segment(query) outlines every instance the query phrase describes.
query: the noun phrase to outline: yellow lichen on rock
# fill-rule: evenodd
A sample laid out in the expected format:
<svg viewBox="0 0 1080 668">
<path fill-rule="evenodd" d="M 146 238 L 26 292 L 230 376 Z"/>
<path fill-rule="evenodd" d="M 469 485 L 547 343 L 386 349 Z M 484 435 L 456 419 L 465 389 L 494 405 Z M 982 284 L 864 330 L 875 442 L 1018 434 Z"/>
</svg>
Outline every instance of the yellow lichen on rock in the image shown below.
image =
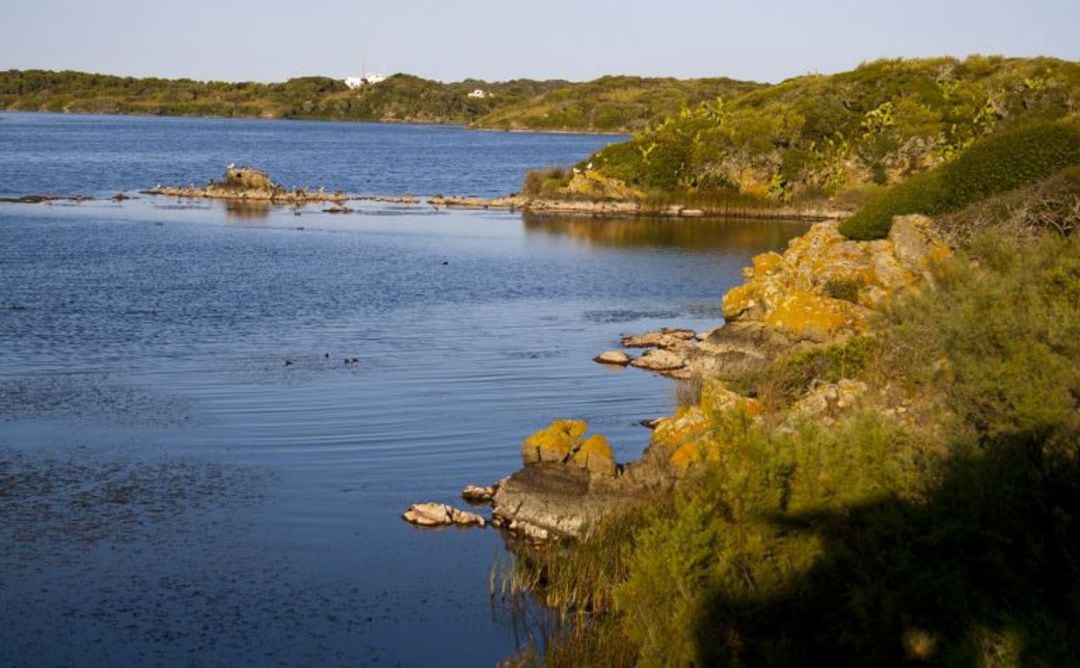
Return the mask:
<svg viewBox="0 0 1080 668">
<path fill-rule="evenodd" d="M 536 432 L 525 438 L 522 444 L 522 455 L 525 466 L 543 463 L 566 463 L 574 465 L 596 474 L 613 476 L 617 470 L 612 449 L 606 438 L 598 433 L 585 438 L 588 427 L 587 422 L 580 420 L 555 420 L 547 427 Z"/>
<path fill-rule="evenodd" d="M 622 200 L 639 200 L 644 198 L 644 193 L 638 189 L 628 186 L 621 180 L 607 177 L 594 170 L 587 170 L 583 172 L 576 171 L 572 177 L 566 189 L 569 194 L 598 198 Z"/>
<path fill-rule="evenodd" d="M 756 416 L 762 413 L 764 407 L 758 400 L 741 395 L 727 388 L 721 380 L 707 377 L 702 383 L 701 395 L 698 406 L 704 413 L 714 412 L 722 412 L 737 409 L 741 409 L 751 416 Z"/>
<path fill-rule="evenodd" d="M 754 298 L 755 294 L 754 290 L 756 286 L 749 284 L 746 284 L 737 286 L 729 290 L 723 297 L 723 313 L 725 318 L 732 319 L 744 314 L 753 309 L 756 305 Z"/>
<path fill-rule="evenodd" d="M 787 334 L 795 339 L 822 342 L 836 338 L 843 334 L 857 334 L 866 331 L 866 309 L 846 301 L 825 297 L 802 291 L 793 291 L 765 316 L 766 324 Z"/>
<path fill-rule="evenodd" d="M 779 267 L 783 260 L 783 256 L 776 252 L 772 251 L 756 255 L 752 260 L 753 266 L 753 276 L 758 277 L 764 277 Z"/>
<path fill-rule="evenodd" d="M 582 438 L 588 429 L 587 422 L 580 420 L 555 420 L 551 425 L 532 434 L 524 439 L 522 446 L 522 455 L 525 464 L 555 461 L 564 461 L 581 442 Z"/>
<path fill-rule="evenodd" d="M 599 434 L 594 434 L 583 442 L 573 455 L 572 461 L 579 466 L 597 474 L 608 475 L 614 475 L 616 470 L 613 452 L 606 438 Z"/>
<path fill-rule="evenodd" d="M 756 256 L 751 267 L 744 270 L 747 282 L 728 291 L 723 300 L 725 318 L 758 321 L 776 328 L 794 339 L 824 341 L 866 330 L 870 311 L 887 302 L 894 293 L 929 278 L 929 267 L 952 254 L 950 249 L 936 232 L 929 217 L 915 215 L 896 217 L 888 239 L 863 242 L 849 240 L 839 233 L 836 221 L 815 224 L 806 234 L 793 240 L 783 255 L 767 253 Z"/>
</svg>

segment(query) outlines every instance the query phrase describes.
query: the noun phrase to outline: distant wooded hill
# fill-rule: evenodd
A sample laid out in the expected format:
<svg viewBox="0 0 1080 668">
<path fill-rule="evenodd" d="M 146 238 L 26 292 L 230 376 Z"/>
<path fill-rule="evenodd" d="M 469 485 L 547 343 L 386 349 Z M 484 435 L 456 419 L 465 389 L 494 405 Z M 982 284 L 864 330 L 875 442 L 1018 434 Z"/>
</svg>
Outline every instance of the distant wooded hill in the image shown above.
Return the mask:
<svg viewBox="0 0 1080 668">
<path fill-rule="evenodd" d="M 761 85 L 725 79 L 674 80 L 633 77 L 606 77 L 590 82 L 516 80 L 494 83 L 471 79 L 453 83 L 444 83 L 399 73 L 382 82 L 351 91 L 342 80 L 314 76 L 291 79 L 280 84 L 207 82 L 184 79 L 137 78 L 67 71 L 13 70 L 0 73 L 0 109 L 27 111 L 310 119 L 468 124 L 480 128 L 601 132 L 631 132 L 644 128 L 648 122 L 677 112 L 682 107 L 721 96 L 731 97 L 757 88 Z M 485 92 L 483 98 L 468 95 L 477 88 Z"/>
</svg>

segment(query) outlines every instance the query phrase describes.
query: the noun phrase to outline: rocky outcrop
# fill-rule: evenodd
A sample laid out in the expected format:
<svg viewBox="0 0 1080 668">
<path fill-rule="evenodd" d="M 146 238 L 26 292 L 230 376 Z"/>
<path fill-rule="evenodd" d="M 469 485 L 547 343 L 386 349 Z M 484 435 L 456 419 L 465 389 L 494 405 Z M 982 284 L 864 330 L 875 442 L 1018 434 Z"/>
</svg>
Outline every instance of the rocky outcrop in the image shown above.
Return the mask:
<svg viewBox="0 0 1080 668">
<path fill-rule="evenodd" d="M 301 204 L 315 202 L 343 202 L 350 198 L 343 192 L 326 193 L 321 187 L 318 191 L 309 191 L 305 189 L 290 190 L 272 181 L 266 172 L 250 167 L 236 167 L 230 166 L 225 172 L 221 181 L 211 181 L 204 187 L 175 187 L 159 186 L 142 192 L 146 194 L 196 199 L 200 198 L 207 199 L 261 201 L 289 204 Z"/>
<path fill-rule="evenodd" d="M 718 417 L 728 414 L 750 421 L 764 421 L 764 406 L 756 399 L 735 393 L 724 381 L 758 369 L 795 347 L 835 343 L 869 331 L 874 325 L 874 313 L 898 292 L 932 279 L 930 268 L 951 253 L 925 216 L 897 217 L 888 240 L 851 242 L 838 233 L 836 223 L 821 223 L 791 243 L 785 253 L 762 253 L 745 272 L 746 282 L 725 294 L 723 308 L 727 323 L 701 335 L 688 330 L 668 329 L 622 338 L 621 345 L 649 349 L 631 365 L 676 378 L 701 377 L 701 394 L 696 404 L 680 407 L 674 415 L 648 423 L 654 430 L 641 460 L 616 466 L 605 438 L 586 435 L 589 426 L 580 420 L 559 420 L 525 439 L 522 445 L 524 468 L 502 482 L 493 499 L 493 523 L 532 539 L 581 535 L 600 519 L 637 502 L 652 492 L 665 492 L 706 462 L 720 461 L 724 451 L 724 433 L 717 433 Z M 783 430 L 809 420 L 826 426 L 859 405 L 868 387 L 860 381 L 843 379 L 832 383 L 817 382 L 783 414 L 768 416 Z"/>
<path fill-rule="evenodd" d="M 751 418 L 759 416 L 763 409 L 757 400 L 740 395 L 730 390 L 721 381 L 714 379 L 705 379 L 702 384 L 701 397 L 696 405 L 680 407 L 672 417 L 660 420 L 653 432 L 649 447 L 643 459 L 656 469 L 676 477 L 682 477 L 695 466 L 701 463 L 714 460 L 720 456 L 720 449 L 710 433 L 714 416 L 719 413 L 741 411 Z"/>
<path fill-rule="evenodd" d="M 788 413 L 788 424 L 810 418 L 826 426 L 831 426 L 840 414 L 855 407 L 868 388 L 867 384 L 861 381 L 846 379 L 842 379 L 835 383 L 815 382 L 804 396 L 797 400 Z"/>
<path fill-rule="evenodd" d="M 783 254 L 772 252 L 757 255 L 744 273 L 747 282 L 730 290 L 723 299 L 724 326 L 696 335 L 688 330 L 666 329 L 622 338 L 622 346 L 653 348 L 631 364 L 636 367 L 681 380 L 695 376 L 734 379 L 760 368 L 795 346 L 834 343 L 872 330 L 875 312 L 898 292 L 931 279 L 931 265 L 952 253 L 925 216 L 898 216 L 887 239 L 868 242 L 851 241 L 840 235 L 834 222 L 819 223 L 801 237 L 794 239 Z"/>
<path fill-rule="evenodd" d="M 951 254 L 948 246 L 933 229 L 931 219 L 918 215 L 896 217 L 888 238 L 869 242 L 851 241 L 839 233 L 837 223 L 820 223 L 802 236 L 793 240 L 783 255 L 773 252 L 755 256 L 752 267 L 743 271 L 747 282 L 727 292 L 723 301 L 723 314 L 728 320 L 760 322 L 796 341 L 825 342 L 868 331 L 873 311 L 898 291 L 930 277 L 930 264 Z"/>
<path fill-rule="evenodd" d="M 607 177 L 594 170 L 587 170 L 583 171 L 575 169 L 566 188 L 567 194 L 571 196 L 583 196 L 593 199 L 635 201 L 644 199 L 645 193 L 638 189 L 628 186 L 624 182 L 617 179 Z"/>
<path fill-rule="evenodd" d="M 403 519 L 412 524 L 425 527 L 446 526 L 461 526 L 466 527 L 471 526 L 484 527 L 487 523 L 484 518 L 476 514 L 460 510 L 444 504 L 434 503 L 412 504 L 403 514 Z"/>
<path fill-rule="evenodd" d="M 606 438 L 598 434 L 587 436 L 588 424 L 580 420 L 556 420 L 550 425 L 527 437 L 522 444 L 523 469 L 500 482 L 493 498 L 492 523 L 518 535 L 537 540 L 580 535 L 601 518 L 630 505 L 646 490 L 663 484 L 663 478 L 639 464 L 631 467 L 618 467 Z"/>
</svg>

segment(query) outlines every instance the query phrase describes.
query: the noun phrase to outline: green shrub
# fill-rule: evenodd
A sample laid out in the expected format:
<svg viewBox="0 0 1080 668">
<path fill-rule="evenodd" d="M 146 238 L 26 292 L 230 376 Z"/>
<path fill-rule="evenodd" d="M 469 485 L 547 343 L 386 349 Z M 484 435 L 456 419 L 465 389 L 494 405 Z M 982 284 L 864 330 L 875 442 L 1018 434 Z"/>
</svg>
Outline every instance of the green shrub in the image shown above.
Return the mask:
<svg viewBox="0 0 1080 668">
<path fill-rule="evenodd" d="M 815 381 L 836 382 L 842 379 L 856 379 L 862 377 L 877 361 L 881 354 L 881 343 L 876 337 L 860 336 L 843 343 L 824 346 L 810 346 L 796 350 L 776 360 L 754 375 L 741 379 L 739 383 L 746 391 L 754 393 L 770 407 L 784 407 L 806 392 Z"/>
<path fill-rule="evenodd" d="M 942 387 L 955 411 L 985 438 L 1028 441 L 1044 439 L 1076 418 L 1074 413 L 1080 392 L 1080 239 L 1048 237 L 1029 247 L 1018 247 L 1012 239 L 996 235 L 983 236 L 973 243 L 970 257 L 978 261 L 977 267 L 965 256 L 944 267 L 936 290 L 900 301 L 894 309 L 887 348 L 894 361 L 889 366 L 904 369 L 925 385 Z"/>
<path fill-rule="evenodd" d="M 859 292 L 862 286 L 861 281 L 851 280 L 828 280 L 823 288 L 826 296 L 835 299 L 843 300 L 854 303 L 858 303 L 859 297 Z"/>
<path fill-rule="evenodd" d="M 543 170 L 529 170 L 526 174 L 523 184 L 523 194 L 530 197 L 553 196 L 558 195 L 560 190 L 568 185 L 570 178 L 570 171 L 561 167 L 550 167 Z"/>
<path fill-rule="evenodd" d="M 870 201 L 840 225 L 840 230 L 847 238 L 862 240 L 878 239 L 887 236 L 894 216 L 915 213 L 934 215 L 954 211 L 983 198 L 1031 183 L 1080 162 L 1080 127 L 1066 122 L 1044 122 L 1029 125 L 995 135 L 976 143 L 953 161 L 889 189 Z"/>
</svg>

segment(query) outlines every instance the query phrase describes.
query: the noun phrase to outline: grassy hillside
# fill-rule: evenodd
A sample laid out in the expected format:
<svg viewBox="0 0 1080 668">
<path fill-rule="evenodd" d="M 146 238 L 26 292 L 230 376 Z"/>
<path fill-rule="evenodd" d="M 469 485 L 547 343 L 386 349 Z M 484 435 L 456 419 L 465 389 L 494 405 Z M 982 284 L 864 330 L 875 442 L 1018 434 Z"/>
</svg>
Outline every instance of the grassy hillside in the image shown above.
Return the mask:
<svg viewBox="0 0 1080 668">
<path fill-rule="evenodd" d="M 980 138 L 1025 122 L 1075 116 L 1080 110 L 1080 63 L 1044 58 L 1017 59 L 975 56 L 964 59 L 879 60 L 842 74 L 800 76 L 777 85 L 688 107 L 641 132 L 631 141 L 611 146 L 587 160 L 604 175 L 647 190 L 688 192 L 701 191 L 738 192 L 779 200 L 830 196 L 868 186 L 893 184 L 952 159 Z"/>
<path fill-rule="evenodd" d="M 414 121 L 444 123 L 468 123 L 496 109 L 565 85 L 563 81 L 538 81 L 522 80 L 490 84 L 473 80 L 446 84 L 403 74 L 394 75 L 380 84 L 351 91 L 341 81 L 324 77 L 304 77 L 273 84 L 212 82 L 123 77 L 75 72 L 25 71 L 0 71 L 0 108 L 10 110 L 66 112 L 322 119 L 369 121 Z M 468 98 L 467 93 L 478 87 L 494 94 L 484 99 Z"/>
<path fill-rule="evenodd" d="M 646 78 L 627 76 L 608 76 L 589 82 L 572 84 L 514 104 L 503 106 L 475 121 L 476 127 L 524 130 L 583 130 L 603 132 L 634 132 L 644 129 L 650 121 L 658 120 L 675 113 L 684 107 L 719 98 L 730 99 L 761 88 L 765 85 L 722 78 L 680 80 L 668 78 Z"/>
</svg>

